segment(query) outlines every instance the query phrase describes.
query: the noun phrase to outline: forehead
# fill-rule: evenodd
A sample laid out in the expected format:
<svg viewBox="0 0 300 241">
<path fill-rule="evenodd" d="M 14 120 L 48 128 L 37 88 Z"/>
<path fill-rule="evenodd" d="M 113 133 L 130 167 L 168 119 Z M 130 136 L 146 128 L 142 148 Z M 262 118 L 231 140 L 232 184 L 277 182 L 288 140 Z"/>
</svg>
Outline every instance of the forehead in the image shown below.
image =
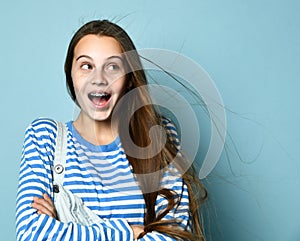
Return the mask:
<svg viewBox="0 0 300 241">
<path fill-rule="evenodd" d="M 75 58 L 81 55 L 87 55 L 93 58 L 94 57 L 109 57 L 113 55 L 121 55 L 123 51 L 122 50 L 121 46 L 118 41 L 114 38 L 113 37 L 105 36 L 94 35 L 90 34 L 91 35 L 87 35 L 80 39 L 80 40 L 75 47 L 74 52 L 74 58 Z"/>
</svg>

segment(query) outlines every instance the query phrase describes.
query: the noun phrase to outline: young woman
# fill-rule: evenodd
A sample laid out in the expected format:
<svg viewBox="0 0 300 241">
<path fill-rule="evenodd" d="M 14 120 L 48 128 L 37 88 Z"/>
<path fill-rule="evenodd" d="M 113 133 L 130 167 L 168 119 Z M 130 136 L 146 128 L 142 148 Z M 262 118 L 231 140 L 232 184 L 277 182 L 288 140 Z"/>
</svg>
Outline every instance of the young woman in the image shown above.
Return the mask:
<svg viewBox="0 0 300 241">
<path fill-rule="evenodd" d="M 61 222 L 54 206 L 53 167 L 57 130 L 56 122 L 50 119 L 42 118 L 33 121 L 26 131 L 21 161 L 16 214 L 17 240 L 146 240 L 204 240 L 198 210 L 199 204 L 206 198 L 206 192 L 197 178 L 192 168 L 178 176 L 187 161 L 180 156 L 177 135 L 174 127 L 168 119 L 162 117 L 153 105 L 149 105 L 150 97 L 146 87 L 147 81 L 140 60 L 133 43 L 125 31 L 117 25 L 106 20 L 88 22 L 77 31 L 70 42 L 65 63 L 66 82 L 70 96 L 80 108 L 80 113 L 77 119 L 66 123 L 67 130 L 67 152 L 63 186 L 75 196 L 79 197 L 85 206 L 101 218 L 101 221 L 88 225 L 72 222 Z M 161 133 L 155 132 L 149 138 L 150 128 L 160 125 L 167 134 L 167 140 L 161 148 Z M 134 94 L 123 102 L 122 98 L 130 93 Z M 131 110 L 135 110 L 138 105 L 142 106 L 131 116 Z M 179 157 L 181 161 L 174 164 L 173 159 Z M 136 153 L 133 147 L 138 147 Z"/>
</svg>

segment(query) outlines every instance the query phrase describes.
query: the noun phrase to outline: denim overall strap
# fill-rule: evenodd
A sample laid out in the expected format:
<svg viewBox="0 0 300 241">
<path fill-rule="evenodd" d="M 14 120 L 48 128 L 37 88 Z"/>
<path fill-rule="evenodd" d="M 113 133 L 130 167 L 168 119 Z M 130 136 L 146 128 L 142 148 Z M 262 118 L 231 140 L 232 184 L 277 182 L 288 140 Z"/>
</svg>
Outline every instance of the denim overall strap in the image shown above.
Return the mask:
<svg viewBox="0 0 300 241">
<path fill-rule="evenodd" d="M 53 165 L 53 183 L 54 199 L 54 203 L 58 216 L 59 220 L 66 223 L 70 222 L 77 223 L 88 226 L 90 226 L 94 224 L 103 222 L 103 220 L 87 207 L 85 205 L 80 198 L 72 193 L 66 188 L 63 185 L 64 174 L 67 154 L 67 129 L 65 124 L 57 121 L 57 135 L 56 140 L 55 153 Z"/>
<path fill-rule="evenodd" d="M 53 182 L 54 200 L 59 191 L 59 187 L 63 185 L 64 173 L 66 160 L 67 144 L 67 129 L 65 124 L 60 122 L 56 122 L 57 126 L 57 131 L 56 142 L 54 159 L 53 166 Z"/>
</svg>

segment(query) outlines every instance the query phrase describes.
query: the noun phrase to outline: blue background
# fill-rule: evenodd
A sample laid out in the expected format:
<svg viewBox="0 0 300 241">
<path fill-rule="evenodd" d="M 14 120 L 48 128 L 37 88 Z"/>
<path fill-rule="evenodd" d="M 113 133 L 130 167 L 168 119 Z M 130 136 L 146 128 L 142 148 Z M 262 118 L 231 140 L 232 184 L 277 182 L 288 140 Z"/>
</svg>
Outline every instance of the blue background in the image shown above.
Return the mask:
<svg viewBox="0 0 300 241">
<path fill-rule="evenodd" d="M 22 1 L 11 0 L 0 3 L 0 24 L 1 38 L 0 42 L 1 126 L 1 161 L 0 176 L 1 204 L 0 219 L 1 239 L 6 241 L 15 240 L 14 220 L 15 210 L 15 200 L 20 156 L 25 127 L 36 117 L 45 116 L 65 121 L 73 118 L 74 106 L 67 94 L 64 83 L 63 64 L 68 43 L 75 30 L 87 21 L 96 18 L 122 19 L 118 23 L 127 30 L 138 48 L 162 48 L 176 51 L 188 56 L 201 65 L 210 75 L 215 82 L 227 107 L 228 129 L 233 141 L 228 138 L 227 144 L 228 158 L 222 157 L 214 170 L 205 181 L 210 196 L 204 207 L 206 211 L 205 226 L 209 240 L 220 241 L 300 241 L 300 201 L 299 150 L 300 142 L 299 133 L 300 113 L 299 109 L 300 71 L 300 2 L 296 0 L 234 0 L 148 1 L 144 0 L 118 1 L 36 1 L 32 0 Z"/>
</svg>

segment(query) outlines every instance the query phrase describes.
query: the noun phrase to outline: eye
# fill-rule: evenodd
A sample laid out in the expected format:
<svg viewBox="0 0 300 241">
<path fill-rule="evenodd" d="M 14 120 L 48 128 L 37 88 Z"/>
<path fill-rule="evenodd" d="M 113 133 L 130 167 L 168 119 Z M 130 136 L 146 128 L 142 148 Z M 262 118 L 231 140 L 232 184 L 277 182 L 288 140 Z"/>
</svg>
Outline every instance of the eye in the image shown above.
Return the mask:
<svg viewBox="0 0 300 241">
<path fill-rule="evenodd" d="M 92 65 L 88 63 L 85 63 L 81 65 L 81 69 L 86 70 L 91 70 L 92 69 Z"/>
<path fill-rule="evenodd" d="M 121 69 L 119 65 L 114 63 L 111 63 L 107 65 L 106 64 L 105 71 L 110 72 L 117 72 Z"/>
</svg>

